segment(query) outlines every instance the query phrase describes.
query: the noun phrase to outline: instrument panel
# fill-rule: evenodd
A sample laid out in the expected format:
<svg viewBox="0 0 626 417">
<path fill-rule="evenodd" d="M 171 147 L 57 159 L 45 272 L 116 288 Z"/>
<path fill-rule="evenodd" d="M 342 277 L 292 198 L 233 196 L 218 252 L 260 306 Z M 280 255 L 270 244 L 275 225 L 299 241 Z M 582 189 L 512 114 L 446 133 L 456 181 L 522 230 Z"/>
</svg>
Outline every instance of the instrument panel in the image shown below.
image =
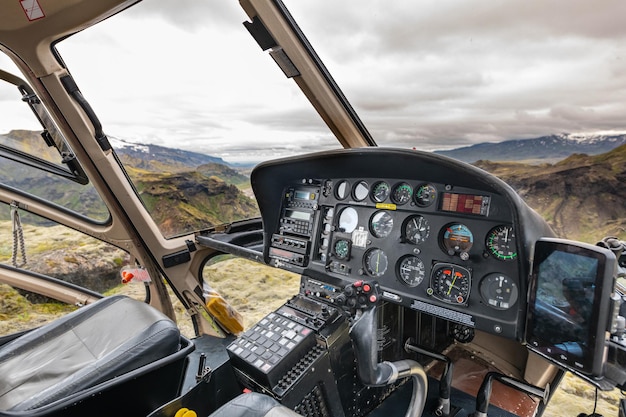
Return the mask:
<svg viewBox="0 0 626 417">
<path fill-rule="evenodd" d="M 486 173 L 468 165 L 435 155 L 408 151 L 377 151 L 379 156 L 387 156 L 384 168 L 380 168 L 380 159 L 373 163 L 375 150 L 362 150 L 357 157 L 350 151 L 318 155 L 307 161 L 290 161 L 284 166 L 272 164 L 262 178 L 270 178 L 279 189 L 280 201 L 265 205 L 263 197 L 259 199 L 266 236 L 265 255 L 269 263 L 313 277 L 332 286 L 362 279 L 377 280 L 383 299 L 463 325 L 511 338 L 519 338 L 526 304 L 525 298 L 528 261 L 525 253 L 528 238 L 537 227 L 524 229 L 525 223 L 538 221 L 534 216 L 525 217 L 528 209 L 508 186 Z M 333 302 L 333 290 L 318 295 Z"/>
</svg>

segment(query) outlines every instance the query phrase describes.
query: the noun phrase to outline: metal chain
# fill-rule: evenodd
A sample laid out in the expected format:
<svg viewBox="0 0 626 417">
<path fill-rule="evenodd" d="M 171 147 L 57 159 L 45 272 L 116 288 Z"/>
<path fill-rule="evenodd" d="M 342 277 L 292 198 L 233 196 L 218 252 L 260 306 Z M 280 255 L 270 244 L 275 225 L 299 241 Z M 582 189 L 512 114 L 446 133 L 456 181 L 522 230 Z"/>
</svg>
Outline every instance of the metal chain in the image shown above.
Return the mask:
<svg viewBox="0 0 626 417">
<path fill-rule="evenodd" d="M 13 227 L 12 231 L 13 233 L 13 239 L 12 262 L 13 266 L 17 268 L 26 265 L 27 261 L 24 239 L 23 229 L 20 218 L 19 213 L 19 207 L 17 202 L 11 202 L 11 216 Z M 18 248 L 22 259 L 22 263 L 18 264 L 17 262 Z"/>
</svg>

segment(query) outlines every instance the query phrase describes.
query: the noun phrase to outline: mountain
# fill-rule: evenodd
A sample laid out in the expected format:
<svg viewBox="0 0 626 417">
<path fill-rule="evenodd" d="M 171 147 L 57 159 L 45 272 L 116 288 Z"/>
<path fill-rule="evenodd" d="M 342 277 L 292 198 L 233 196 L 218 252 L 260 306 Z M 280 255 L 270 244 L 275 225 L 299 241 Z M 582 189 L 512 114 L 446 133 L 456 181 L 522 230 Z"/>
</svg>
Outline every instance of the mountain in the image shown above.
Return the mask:
<svg viewBox="0 0 626 417">
<path fill-rule="evenodd" d="M 254 199 L 250 198 L 248 177 L 219 158 L 203 154 L 159 146 L 134 144 L 115 139 L 110 140 L 134 184 L 142 200 L 165 236 L 178 235 L 181 231 L 197 230 L 239 219 L 258 216 L 258 208 Z M 105 221 L 109 214 L 92 184 L 83 185 L 57 177 L 19 163 L 2 159 L 0 166 L 0 178 L 6 184 L 23 190 L 99 221 Z M 42 157 L 59 165 L 60 157 L 56 150 L 47 146 L 37 131 L 15 130 L 0 136 L 0 145 Z M 27 215 L 27 223 L 50 225 L 45 220 Z M 9 210 L 1 210 L 0 220 L 9 220 Z"/>
<path fill-rule="evenodd" d="M 165 236 L 174 236 L 185 231 L 205 229 L 212 226 L 246 218 L 258 216 L 258 207 L 255 200 L 249 197 L 236 186 L 227 182 L 206 170 L 207 165 L 203 165 L 206 171 L 157 172 L 142 170 L 127 166 L 126 169 L 147 209 Z"/>
<path fill-rule="evenodd" d="M 596 155 L 574 154 L 554 164 L 531 165 L 514 162 L 505 162 L 477 161 L 475 165 L 501 178 L 517 191 L 524 200 L 547 220 L 555 232 L 561 237 L 594 243 L 606 236 L 616 236 L 626 241 L 626 186 L 626 145 L 622 145 L 606 153 Z"/>
<path fill-rule="evenodd" d="M 473 163 L 479 160 L 506 161 L 538 160 L 551 161 L 559 160 L 578 153 L 594 155 L 607 152 L 621 145 L 626 143 L 626 134 L 563 134 L 544 136 L 538 138 L 509 140 L 496 143 L 482 143 L 450 150 L 434 151 L 436 153 L 448 156 L 469 163 Z"/>
</svg>

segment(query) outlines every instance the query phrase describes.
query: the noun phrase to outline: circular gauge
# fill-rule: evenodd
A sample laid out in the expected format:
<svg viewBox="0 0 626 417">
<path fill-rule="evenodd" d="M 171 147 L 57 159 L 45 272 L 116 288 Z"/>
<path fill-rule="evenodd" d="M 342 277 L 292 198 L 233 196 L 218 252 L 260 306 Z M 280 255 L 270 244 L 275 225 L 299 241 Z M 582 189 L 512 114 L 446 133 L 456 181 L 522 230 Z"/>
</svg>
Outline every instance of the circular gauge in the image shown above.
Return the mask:
<svg viewBox="0 0 626 417">
<path fill-rule="evenodd" d="M 404 225 L 404 236 L 409 243 L 418 244 L 425 241 L 430 234 L 430 226 L 427 220 L 423 216 L 419 215 L 409 216 Z"/>
<path fill-rule="evenodd" d="M 437 194 L 437 190 L 433 185 L 429 184 L 421 184 L 416 190 L 414 196 L 414 200 L 417 205 L 421 207 L 425 207 L 429 206 L 436 200 Z"/>
<path fill-rule="evenodd" d="M 371 197 L 374 202 L 379 203 L 383 202 L 387 199 L 390 194 L 390 188 L 389 184 L 383 181 L 379 181 L 372 188 L 371 193 Z"/>
<path fill-rule="evenodd" d="M 347 180 L 342 180 L 337 183 L 337 185 L 335 189 L 335 195 L 337 199 L 342 200 L 346 198 L 349 194 L 350 189 L 350 185 Z"/>
<path fill-rule="evenodd" d="M 349 257 L 351 244 L 349 240 L 343 239 L 339 239 L 334 243 L 333 250 L 336 257 L 340 259 L 346 259 Z"/>
<path fill-rule="evenodd" d="M 500 273 L 492 273 L 483 278 L 480 284 L 480 290 L 482 298 L 489 306 L 499 310 L 506 310 L 516 303 L 518 296 L 518 289 L 516 284 L 512 279 L 505 275 Z"/>
<path fill-rule="evenodd" d="M 491 254 L 496 258 L 500 260 L 513 260 L 517 257 L 515 233 L 511 226 L 501 225 L 492 229 L 488 234 L 486 238 L 486 246 L 490 254 Z"/>
<path fill-rule="evenodd" d="M 447 225 L 443 230 L 442 239 L 442 244 L 445 252 L 452 256 L 459 252 L 464 260 L 473 245 L 473 235 L 469 228 L 463 224 L 457 223 Z"/>
<path fill-rule="evenodd" d="M 469 299 L 471 279 L 471 273 L 466 269 L 457 265 L 442 263 L 434 266 L 431 278 L 431 287 L 433 296 L 447 303 L 466 305 Z"/>
<path fill-rule="evenodd" d="M 398 266 L 398 276 L 403 283 L 411 287 L 415 287 L 421 284 L 425 276 L 425 265 L 421 259 L 413 255 L 408 255 L 400 259 Z"/>
<path fill-rule="evenodd" d="M 369 187 L 367 182 L 365 181 L 359 181 L 354 187 L 353 192 L 353 196 L 356 201 L 361 201 L 365 199 L 368 195 L 369 193 Z"/>
<path fill-rule="evenodd" d="M 384 238 L 388 236 L 391 232 L 393 228 L 393 219 L 390 213 L 386 211 L 378 211 L 371 217 L 370 224 L 370 230 L 372 234 L 376 237 L 380 238 Z"/>
<path fill-rule="evenodd" d="M 358 214 L 356 210 L 351 207 L 347 207 L 341 211 L 339 217 L 338 221 L 338 225 L 339 231 L 347 233 L 352 233 L 357 226 L 358 222 Z"/>
<path fill-rule="evenodd" d="M 393 202 L 399 205 L 405 204 L 411 200 L 413 188 L 406 182 L 402 182 L 394 186 L 391 194 L 391 198 Z"/>
<path fill-rule="evenodd" d="M 374 248 L 367 251 L 364 256 L 364 266 L 366 273 L 370 276 L 375 277 L 379 277 L 385 273 L 387 269 L 388 265 L 388 260 L 387 256 L 384 251 L 378 248 Z"/>
</svg>

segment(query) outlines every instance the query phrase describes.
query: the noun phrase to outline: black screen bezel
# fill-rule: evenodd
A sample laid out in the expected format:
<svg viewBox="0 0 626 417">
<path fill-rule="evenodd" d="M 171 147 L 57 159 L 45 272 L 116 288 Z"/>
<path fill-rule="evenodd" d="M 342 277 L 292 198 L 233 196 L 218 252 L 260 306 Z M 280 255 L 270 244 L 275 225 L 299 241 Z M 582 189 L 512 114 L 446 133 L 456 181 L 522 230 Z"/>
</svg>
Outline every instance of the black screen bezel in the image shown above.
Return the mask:
<svg viewBox="0 0 626 417">
<path fill-rule="evenodd" d="M 542 238 L 536 242 L 531 270 L 526 327 L 526 338 L 527 348 L 552 362 L 570 371 L 599 378 L 603 373 L 610 308 L 610 294 L 613 289 L 614 271 L 611 267 L 615 261 L 615 255 L 609 250 L 596 246 L 568 240 L 552 238 Z M 546 340 L 538 327 L 539 319 L 543 313 L 538 307 L 537 292 L 539 276 L 539 267 L 544 260 L 555 251 L 596 259 L 598 261 L 596 274 L 592 308 L 588 328 L 581 347 L 582 356 L 575 355 L 558 347 L 556 343 Z"/>
</svg>

